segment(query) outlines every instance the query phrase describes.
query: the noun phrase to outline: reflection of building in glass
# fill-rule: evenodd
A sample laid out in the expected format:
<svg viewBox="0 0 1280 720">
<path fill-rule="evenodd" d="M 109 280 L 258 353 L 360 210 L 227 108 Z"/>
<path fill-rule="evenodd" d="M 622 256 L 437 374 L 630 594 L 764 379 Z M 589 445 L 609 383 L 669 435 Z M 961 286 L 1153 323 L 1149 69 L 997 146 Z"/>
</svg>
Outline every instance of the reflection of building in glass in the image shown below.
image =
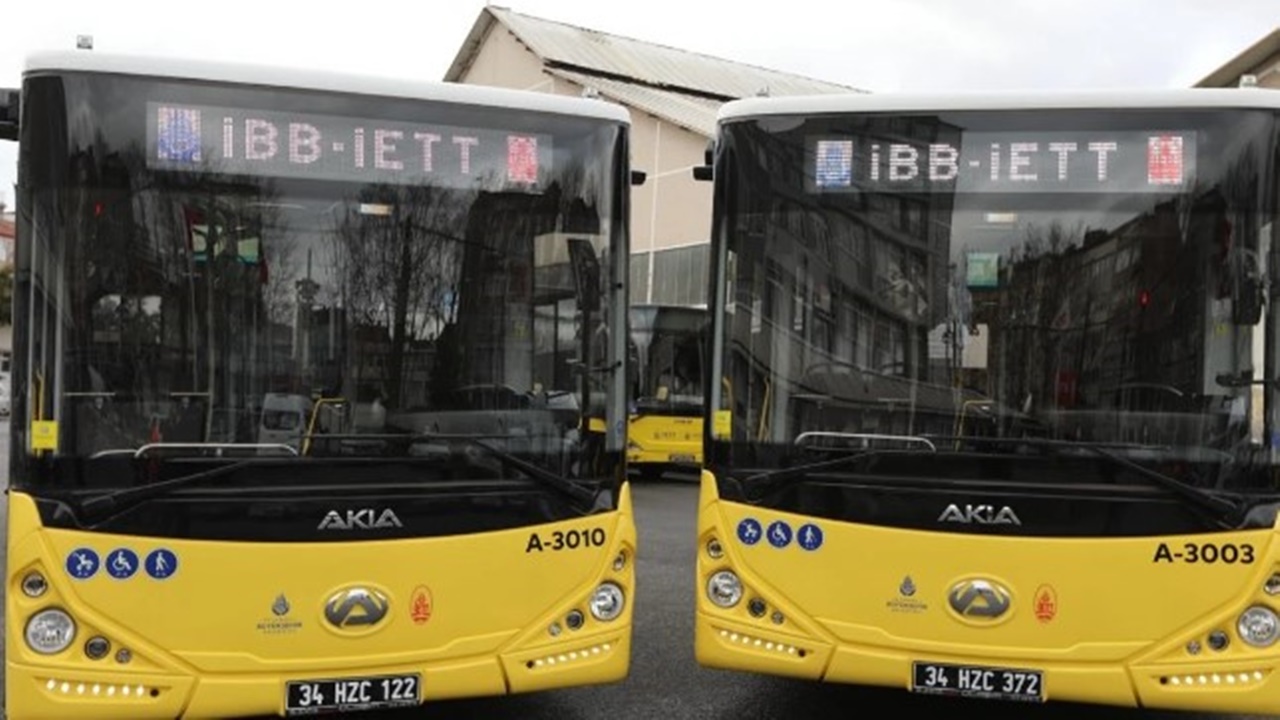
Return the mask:
<svg viewBox="0 0 1280 720">
<path fill-rule="evenodd" d="M 595 212 L 576 201 L 562 209 L 559 190 L 554 186 L 542 196 L 523 193 L 485 193 L 478 198 L 469 216 L 463 253 L 457 320 L 442 332 L 434 381 L 455 386 L 485 385 L 504 386 L 522 391 L 572 388 L 572 362 L 589 354 L 574 343 L 591 334 L 583 331 L 583 293 L 600 296 L 600 277 L 576 277 L 569 249 L 576 243 L 585 243 L 586 253 L 599 263 L 600 222 Z M 605 320 L 602 305 L 587 308 L 589 328 L 597 327 Z M 458 355 L 456 368 L 442 359 Z"/>
<path fill-rule="evenodd" d="M 1212 375 L 1231 364 L 1222 361 L 1244 350 L 1248 333 L 1232 329 L 1230 292 L 1219 294 L 1218 287 L 1227 276 L 1219 251 L 1224 215 L 1212 192 L 1195 199 L 1188 217 L 1179 217 L 1187 200 L 1166 200 L 1111 231 L 1093 230 L 1046 245 L 1025 244 L 1023 253 L 1001 268 L 999 288 L 971 288 L 975 322 L 986 325 L 994 366 L 972 374 L 969 380 L 1008 404 L 1041 410 L 1101 408 L 1158 402 L 1151 399 L 1163 393 L 1167 404 L 1208 394 L 1224 394 Z"/>
<path fill-rule="evenodd" d="M 731 231 L 738 235 L 730 276 L 753 298 L 751 306 L 734 306 L 733 340 L 736 347 L 749 353 L 780 377 L 796 378 L 796 388 L 783 387 L 750 373 L 739 375 L 734 387 L 735 399 L 769 397 L 769 401 L 749 401 L 742 407 L 775 417 L 747 419 L 749 427 L 787 426 L 783 414 L 802 411 L 807 395 L 826 396 L 824 375 L 855 370 L 865 377 L 908 377 L 947 385 L 948 378 L 930 366 L 928 330 L 946 319 L 953 195 L 945 193 L 921 193 L 850 181 L 850 188 L 814 193 L 804 174 L 817 170 L 805 157 L 814 147 L 790 135 L 770 135 L 757 128 L 744 126 L 739 129 L 760 152 L 748 170 L 753 182 L 768 182 L 768 206 L 761 206 L 751 187 L 746 187 L 745 208 Z M 931 120 L 900 119 L 868 124 L 858 118 L 845 127 L 838 121 L 820 131 L 826 136 L 853 138 L 853 163 L 872 163 L 867 150 L 871 145 L 950 143 L 958 146 L 960 130 Z"/>
<path fill-rule="evenodd" d="M 446 327 L 439 341 L 453 345 L 441 350 L 458 361 L 439 365 L 434 380 L 446 386 L 501 385 L 527 389 L 531 386 L 530 367 L 533 339 L 533 313 L 530 301 L 533 279 L 534 238 L 547 228 L 541 227 L 554 218 L 538 207 L 542 201 L 539 196 L 514 193 L 483 193 L 476 199 L 467 221 L 461 273 L 457 323 Z"/>
<path fill-rule="evenodd" d="M 945 318 L 952 197 L 946 193 L 891 192 L 879 187 L 817 196 L 799 193 L 805 183 L 795 145 L 760 139 L 777 152 L 763 158 L 761 172 L 773 178 L 772 207 L 753 209 L 744 229 L 748 237 L 775 237 L 778 244 L 740 243 L 737 262 L 755 266 L 756 276 L 752 279 L 764 300 L 763 318 L 802 336 L 809 350 L 863 369 L 894 375 L 926 377 L 927 328 Z M 857 146 L 893 141 L 920 144 L 957 141 L 959 131 L 936 123 L 914 122 L 887 129 L 881 134 L 858 134 Z M 761 255 L 755 258 L 753 248 L 761 248 Z"/>
</svg>

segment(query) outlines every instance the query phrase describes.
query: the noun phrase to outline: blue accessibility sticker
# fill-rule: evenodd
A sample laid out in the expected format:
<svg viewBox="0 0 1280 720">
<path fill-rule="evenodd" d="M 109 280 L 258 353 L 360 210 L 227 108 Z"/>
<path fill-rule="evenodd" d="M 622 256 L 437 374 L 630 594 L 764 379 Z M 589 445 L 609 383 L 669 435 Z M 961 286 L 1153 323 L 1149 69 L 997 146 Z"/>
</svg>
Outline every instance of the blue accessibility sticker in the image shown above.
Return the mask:
<svg viewBox="0 0 1280 720">
<path fill-rule="evenodd" d="M 796 540 L 798 545 L 805 550 L 810 551 L 814 551 L 820 548 L 824 540 L 823 532 L 819 526 L 811 523 L 800 526 L 797 531 L 796 536 Z"/>
<path fill-rule="evenodd" d="M 792 536 L 792 531 L 789 525 L 783 521 L 777 520 L 770 524 L 768 530 L 768 537 L 770 544 L 777 548 L 784 548 L 791 542 Z"/>
<path fill-rule="evenodd" d="M 741 520 L 737 527 L 737 534 L 740 541 L 746 545 L 755 545 L 761 538 L 763 533 L 760 523 L 752 517 Z"/>
<path fill-rule="evenodd" d="M 74 550 L 68 554 L 65 564 L 66 572 L 73 578 L 81 580 L 89 579 L 98 571 L 100 564 L 99 556 L 93 549 L 81 547 Z"/>
<path fill-rule="evenodd" d="M 145 570 L 150 577 L 159 580 L 164 580 L 172 576 L 178 568 L 178 559 L 175 553 L 167 549 L 162 548 L 151 551 L 147 556 L 145 562 Z"/>
<path fill-rule="evenodd" d="M 117 580 L 124 580 L 130 578 L 138 571 L 138 555 L 128 548 L 118 548 L 108 553 L 105 559 L 105 565 L 107 573 Z"/>
</svg>

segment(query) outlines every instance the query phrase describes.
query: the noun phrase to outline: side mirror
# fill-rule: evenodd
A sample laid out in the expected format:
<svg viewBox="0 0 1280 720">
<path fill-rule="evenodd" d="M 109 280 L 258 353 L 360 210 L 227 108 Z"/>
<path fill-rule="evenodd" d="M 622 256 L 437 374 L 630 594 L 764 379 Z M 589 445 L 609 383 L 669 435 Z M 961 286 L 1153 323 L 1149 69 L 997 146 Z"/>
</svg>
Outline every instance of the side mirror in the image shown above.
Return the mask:
<svg viewBox="0 0 1280 720">
<path fill-rule="evenodd" d="M 0 139 L 14 141 L 18 140 L 20 109 L 20 90 L 0 88 Z"/>
<path fill-rule="evenodd" d="M 704 164 L 700 166 L 695 166 L 692 168 L 693 176 L 696 181 L 713 181 L 713 172 L 715 148 L 715 141 L 709 142 L 704 152 Z"/>
</svg>

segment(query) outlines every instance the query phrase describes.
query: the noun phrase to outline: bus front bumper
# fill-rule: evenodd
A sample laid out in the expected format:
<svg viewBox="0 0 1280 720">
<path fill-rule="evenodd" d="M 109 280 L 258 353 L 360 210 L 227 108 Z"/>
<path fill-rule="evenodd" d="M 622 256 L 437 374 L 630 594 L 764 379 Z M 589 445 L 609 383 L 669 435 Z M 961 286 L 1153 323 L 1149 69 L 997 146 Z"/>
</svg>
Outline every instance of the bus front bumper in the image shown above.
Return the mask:
<svg viewBox="0 0 1280 720">
<path fill-rule="evenodd" d="M 786 624 L 744 623 L 698 611 L 695 628 L 695 647 L 698 664 L 713 668 L 770 674 L 817 681 L 895 688 L 920 693 L 1035 702 L 1060 701 L 1105 705 L 1224 713 L 1273 714 L 1280 705 L 1280 682 L 1276 680 L 1280 659 L 1255 657 L 1251 659 L 1206 658 L 1201 662 L 1163 663 L 1076 663 L 1025 658 L 1011 659 L 915 652 L 887 647 L 869 647 L 815 640 L 813 634 L 786 632 Z M 964 669 L 963 680 L 971 686 L 926 687 L 923 671 L 917 676 L 917 663 L 922 671 L 932 664 Z M 1036 692 L 1007 692 L 1029 674 L 1036 675 Z M 990 669 L 1013 672 L 991 674 Z"/>
<path fill-rule="evenodd" d="M 629 674 L 630 631 L 616 631 L 588 636 L 577 636 L 534 649 L 418 665 L 389 665 L 352 670 L 287 674 L 219 674 L 185 675 L 61 669 L 6 662 L 6 717 L 10 720 L 145 720 L 153 718 L 223 718 L 286 715 L 286 689 L 289 682 L 371 678 L 412 675 L 420 678 L 417 702 L 403 703 L 409 705 L 456 698 L 484 697 L 621 681 Z M 352 706 L 349 710 L 370 709 Z"/>
</svg>

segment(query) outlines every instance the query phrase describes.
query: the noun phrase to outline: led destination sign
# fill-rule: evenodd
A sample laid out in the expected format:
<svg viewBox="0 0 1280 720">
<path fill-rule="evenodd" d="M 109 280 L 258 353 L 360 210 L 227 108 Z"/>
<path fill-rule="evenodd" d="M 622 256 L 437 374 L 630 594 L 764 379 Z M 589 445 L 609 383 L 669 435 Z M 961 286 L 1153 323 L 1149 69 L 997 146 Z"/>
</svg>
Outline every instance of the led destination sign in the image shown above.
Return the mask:
<svg viewBox="0 0 1280 720">
<path fill-rule="evenodd" d="M 857 190 L 887 191 L 1008 193 L 1023 192 L 1179 192 L 1191 186 L 1195 176 L 1195 132 L 964 133 L 957 142 L 913 143 L 883 141 L 869 138 L 812 138 L 809 142 L 809 191 L 834 192 Z"/>
<path fill-rule="evenodd" d="M 534 190 L 545 181 L 551 164 L 552 140 L 549 136 L 490 129 L 407 123 L 386 120 L 183 105 L 148 103 L 148 166 L 156 169 L 398 184 L 413 184 Z"/>
</svg>

